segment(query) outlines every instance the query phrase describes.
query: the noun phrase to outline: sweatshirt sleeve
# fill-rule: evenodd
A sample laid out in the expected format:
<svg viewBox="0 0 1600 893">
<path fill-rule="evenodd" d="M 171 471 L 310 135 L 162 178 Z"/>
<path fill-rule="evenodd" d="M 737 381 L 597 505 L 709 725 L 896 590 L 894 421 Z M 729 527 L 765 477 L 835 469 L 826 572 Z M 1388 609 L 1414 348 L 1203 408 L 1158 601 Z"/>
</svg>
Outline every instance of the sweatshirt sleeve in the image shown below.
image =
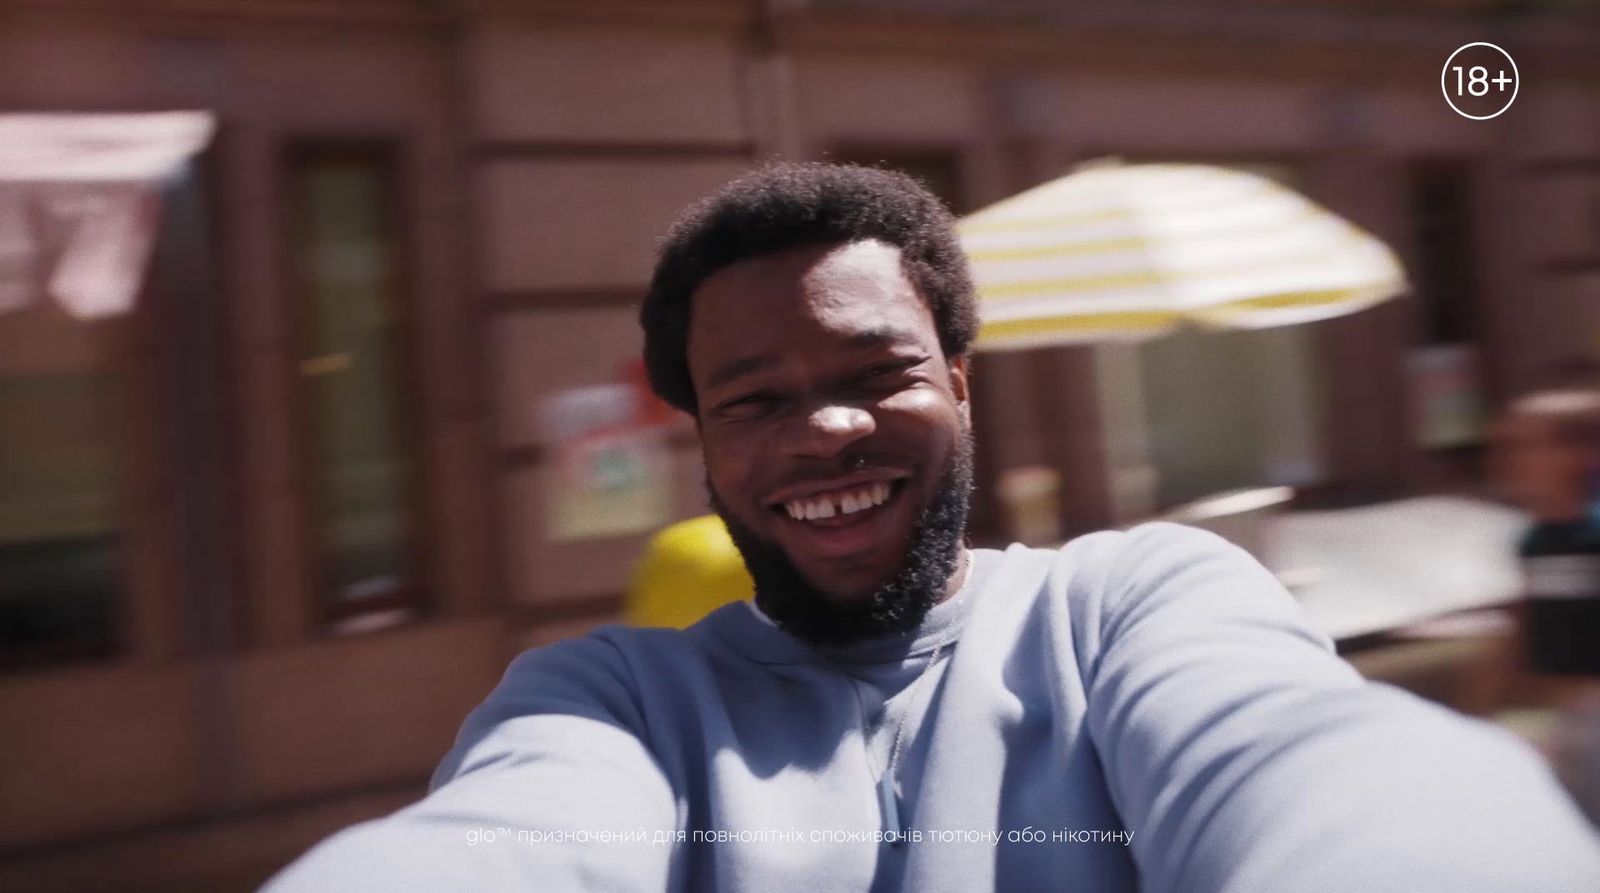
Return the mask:
<svg viewBox="0 0 1600 893">
<path fill-rule="evenodd" d="M 1494 726 L 1453 713 L 1394 688 L 1364 681 L 1309 624 L 1294 598 L 1249 554 L 1211 533 L 1158 522 L 1101 538 L 1089 547 L 1091 572 L 1075 583 L 1091 645 L 1085 652 L 1089 732 L 1102 759 L 1113 799 L 1130 832 L 1144 890 L 1153 893 L 1283 890 L 1418 893 L 1593 893 L 1600 890 L 1600 841 L 1532 748 Z"/>
<path fill-rule="evenodd" d="M 666 778 L 635 731 L 642 728 L 624 660 L 611 642 L 592 636 L 525 652 L 513 661 L 500 684 L 466 720 L 451 751 L 436 770 L 426 798 L 387 817 L 352 827 L 325 840 L 269 882 L 265 893 L 306 893 L 310 891 L 573 890 L 659 891 L 666 888 L 672 847 L 662 842 L 677 828 L 676 799 Z"/>
</svg>

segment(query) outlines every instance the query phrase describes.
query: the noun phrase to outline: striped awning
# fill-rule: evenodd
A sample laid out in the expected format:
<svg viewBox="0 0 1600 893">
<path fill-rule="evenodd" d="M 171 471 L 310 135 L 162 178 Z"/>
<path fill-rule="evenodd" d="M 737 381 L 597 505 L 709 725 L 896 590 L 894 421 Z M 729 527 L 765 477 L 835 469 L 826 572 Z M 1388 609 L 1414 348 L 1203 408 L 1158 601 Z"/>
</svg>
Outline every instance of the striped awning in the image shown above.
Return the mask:
<svg viewBox="0 0 1600 893">
<path fill-rule="evenodd" d="M 1282 185 L 1250 173 L 1209 166 L 1180 164 L 1095 165 L 1000 202 L 963 219 L 958 228 L 973 267 L 983 323 L 978 348 L 987 350 L 1155 337 L 1187 322 L 1254 329 L 1309 321 L 1348 313 L 1403 293 L 1408 286 L 1396 256 L 1383 242 Z"/>
<path fill-rule="evenodd" d="M 159 226 L 162 185 L 208 145 L 215 129 L 215 119 L 208 111 L 110 114 L 0 114 L 0 314 L 26 309 L 50 297 L 77 319 L 98 319 L 128 313 L 141 290 Z"/>
</svg>

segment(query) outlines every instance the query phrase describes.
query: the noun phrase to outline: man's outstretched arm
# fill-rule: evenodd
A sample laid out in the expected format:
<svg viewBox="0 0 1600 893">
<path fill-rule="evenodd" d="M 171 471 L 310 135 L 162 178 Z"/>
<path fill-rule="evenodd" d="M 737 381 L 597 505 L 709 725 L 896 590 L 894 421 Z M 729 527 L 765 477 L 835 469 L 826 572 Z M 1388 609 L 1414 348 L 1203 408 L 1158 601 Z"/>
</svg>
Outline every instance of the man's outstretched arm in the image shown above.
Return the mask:
<svg viewBox="0 0 1600 893">
<path fill-rule="evenodd" d="M 324 841 L 268 883 L 264 893 L 361 890 L 408 891 L 546 889 L 665 890 L 674 847 L 665 842 L 677 826 L 676 801 L 670 785 L 633 729 L 641 729 L 621 657 L 609 642 L 586 638 L 530 651 L 516 658 L 491 696 L 467 718 L 455 746 L 438 767 L 427 798 L 388 817 L 355 826 Z"/>
<path fill-rule="evenodd" d="M 1478 891 L 1581 893 L 1600 891 L 1600 842 L 1534 751 L 1511 735 L 1386 686 L 1367 683 L 1335 655 L 1327 638 L 1312 629 L 1290 594 L 1247 553 L 1211 534 L 1168 524 L 1152 524 L 1094 545 L 1109 550 L 1099 580 L 1076 580 L 1089 692 L 1089 728 L 1106 769 L 1112 797 L 1131 831 L 1144 889 L 1153 893 L 1269 890 L 1474 893 Z"/>
</svg>

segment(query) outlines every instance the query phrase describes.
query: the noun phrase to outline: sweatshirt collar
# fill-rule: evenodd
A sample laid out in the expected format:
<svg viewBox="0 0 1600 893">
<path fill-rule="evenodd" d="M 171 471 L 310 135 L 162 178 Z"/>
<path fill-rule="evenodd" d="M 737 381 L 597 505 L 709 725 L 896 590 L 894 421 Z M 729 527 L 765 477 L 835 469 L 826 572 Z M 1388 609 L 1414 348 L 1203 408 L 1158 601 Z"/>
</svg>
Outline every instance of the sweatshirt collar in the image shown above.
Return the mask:
<svg viewBox="0 0 1600 893">
<path fill-rule="evenodd" d="M 706 622 L 733 649 L 753 661 L 767 664 L 822 663 L 839 665 L 896 663 L 928 654 L 958 638 L 970 611 L 974 594 L 997 552 L 985 549 L 970 549 L 971 563 L 966 579 L 958 592 L 932 608 L 917 627 L 904 632 L 877 637 L 841 646 L 815 646 L 798 639 L 778 627 L 749 600 L 725 606 L 706 618 Z"/>
</svg>

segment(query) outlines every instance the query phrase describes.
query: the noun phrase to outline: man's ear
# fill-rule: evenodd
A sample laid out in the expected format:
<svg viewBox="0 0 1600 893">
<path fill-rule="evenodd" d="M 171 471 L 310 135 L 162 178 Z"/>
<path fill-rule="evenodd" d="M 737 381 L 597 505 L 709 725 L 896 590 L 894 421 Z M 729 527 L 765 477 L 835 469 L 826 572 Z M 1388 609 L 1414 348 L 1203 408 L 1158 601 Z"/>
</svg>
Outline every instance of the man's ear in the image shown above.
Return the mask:
<svg viewBox="0 0 1600 893">
<path fill-rule="evenodd" d="M 971 424 L 970 381 L 970 358 L 966 354 L 950 359 L 949 366 L 951 387 L 966 422 Z"/>
</svg>

